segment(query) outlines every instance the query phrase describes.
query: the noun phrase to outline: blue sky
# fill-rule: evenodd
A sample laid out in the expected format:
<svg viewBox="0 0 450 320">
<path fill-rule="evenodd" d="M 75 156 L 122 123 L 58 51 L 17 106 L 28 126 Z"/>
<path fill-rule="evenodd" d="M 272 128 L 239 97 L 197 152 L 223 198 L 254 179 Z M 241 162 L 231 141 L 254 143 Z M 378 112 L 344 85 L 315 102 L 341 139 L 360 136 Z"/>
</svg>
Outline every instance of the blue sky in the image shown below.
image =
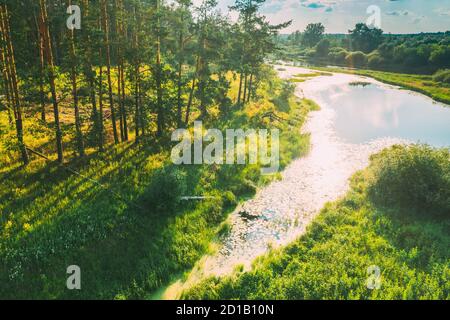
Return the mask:
<svg viewBox="0 0 450 320">
<path fill-rule="evenodd" d="M 398 33 L 411 33 L 445 31 L 450 30 L 450 0 L 268 0 L 261 10 L 272 23 L 279 23 L 289 20 L 294 20 L 292 25 L 282 33 L 291 32 L 297 30 L 303 30 L 308 23 L 315 22 L 321 22 L 325 25 L 327 33 L 345 33 L 358 22 L 366 22 L 369 16 L 366 12 L 369 6 L 375 5 L 380 8 L 380 19 L 381 27 L 385 32 Z M 223 12 L 228 12 L 228 8 L 235 0 L 218 0 L 219 6 Z M 236 16 L 232 12 L 230 16 Z"/>
</svg>

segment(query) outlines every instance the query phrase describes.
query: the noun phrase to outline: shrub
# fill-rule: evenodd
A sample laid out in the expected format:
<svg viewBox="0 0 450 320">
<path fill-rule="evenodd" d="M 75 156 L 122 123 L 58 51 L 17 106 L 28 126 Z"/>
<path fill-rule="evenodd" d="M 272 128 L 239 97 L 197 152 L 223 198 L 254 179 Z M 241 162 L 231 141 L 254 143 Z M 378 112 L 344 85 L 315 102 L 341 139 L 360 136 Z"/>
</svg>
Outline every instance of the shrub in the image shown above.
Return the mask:
<svg viewBox="0 0 450 320">
<path fill-rule="evenodd" d="M 313 58 L 316 54 L 316 50 L 312 48 L 308 48 L 308 49 L 303 50 L 302 54 L 307 57 L 309 58 Z"/>
<path fill-rule="evenodd" d="M 225 191 L 223 194 L 222 199 L 223 197 L 223 207 L 227 209 L 232 208 L 237 205 L 238 202 L 235 195 L 230 191 Z"/>
<path fill-rule="evenodd" d="M 396 146 L 390 149 L 383 151 L 380 155 L 373 157 L 370 169 L 371 177 L 368 189 L 371 199 L 376 203 L 384 206 L 402 209 L 417 213 L 429 215 L 450 217 L 450 149 L 444 149 L 437 150 L 424 145 L 407 146 Z"/>
<path fill-rule="evenodd" d="M 386 62 L 378 52 L 375 51 L 368 55 L 368 66 L 371 68 L 376 68 L 381 66 Z"/>
<path fill-rule="evenodd" d="M 345 59 L 349 52 L 342 48 L 331 48 L 329 53 L 328 56 L 331 61 L 338 64 L 343 64 L 345 63 Z"/>
<path fill-rule="evenodd" d="M 328 55 L 330 47 L 330 41 L 327 39 L 323 39 L 316 45 L 315 49 L 316 51 L 316 55 L 319 57 L 325 57 Z"/>
<path fill-rule="evenodd" d="M 224 215 L 223 204 L 223 199 L 221 199 L 221 197 L 217 195 L 212 195 L 217 197 L 209 199 L 203 201 L 200 205 L 201 210 L 205 215 L 205 219 L 207 223 L 212 224 L 216 224 L 220 223 L 223 219 Z"/>
<path fill-rule="evenodd" d="M 442 82 L 448 84 L 450 84 L 450 69 L 444 69 L 442 70 L 438 70 L 433 76 L 433 80 L 435 81 Z"/>
<path fill-rule="evenodd" d="M 159 211 L 170 212 L 176 209 L 179 205 L 181 201 L 181 197 L 186 195 L 187 185 L 186 173 L 176 167 L 165 167 L 155 172 L 150 184 L 146 189 L 141 198 L 143 205 L 149 209 L 151 213 L 160 213 L 158 212 L 151 212 L 154 210 Z"/>
<path fill-rule="evenodd" d="M 289 99 L 294 95 L 296 86 L 290 82 L 288 81 L 284 81 L 281 85 L 281 89 L 279 93 L 272 101 L 278 110 L 285 112 L 289 112 L 290 107 L 289 104 Z"/>
<path fill-rule="evenodd" d="M 345 60 L 348 66 L 353 67 L 358 67 L 363 66 L 367 64 L 367 57 L 364 53 L 360 51 L 355 51 L 357 52 L 350 52 L 345 58 Z"/>
</svg>

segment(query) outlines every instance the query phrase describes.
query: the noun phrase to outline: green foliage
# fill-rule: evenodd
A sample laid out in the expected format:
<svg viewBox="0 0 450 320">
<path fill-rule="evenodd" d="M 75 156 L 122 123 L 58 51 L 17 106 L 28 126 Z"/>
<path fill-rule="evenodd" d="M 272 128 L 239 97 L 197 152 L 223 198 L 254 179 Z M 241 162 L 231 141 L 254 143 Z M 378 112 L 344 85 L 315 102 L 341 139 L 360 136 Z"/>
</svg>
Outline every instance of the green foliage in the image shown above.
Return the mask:
<svg viewBox="0 0 450 320">
<path fill-rule="evenodd" d="M 146 189 L 141 197 L 142 204 L 150 209 L 152 213 L 162 214 L 166 211 L 171 212 L 180 207 L 181 197 L 186 196 L 187 188 L 186 173 L 180 169 L 172 166 L 162 168 L 157 170 L 152 178 L 150 185 Z"/>
<path fill-rule="evenodd" d="M 450 149 L 435 150 L 426 146 L 411 146 L 409 147 L 395 147 L 385 151 L 375 157 L 372 161 L 371 171 L 373 175 L 369 184 L 369 193 L 375 202 L 386 207 L 395 208 L 424 215 L 432 215 L 445 216 L 445 218 L 450 218 Z"/>
<path fill-rule="evenodd" d="M 367 56 L 368 60 L 367 65 L 371 68 L 377 68 L 382 66 L 383 64 L 384 66 L 385 61 L 384 59 L 379 52 L 375 51 L 374 51 Z"/>
<path fill-rule="evenodd" d="M 331 48 L 329 53 L 328 56 L 330 60 L 332 63 L 341 64 L 345 64 L 345 59 L 348 54 L 349 54 L 348 51 L 342 48 L 341 48 L 333 47 L 335 48 Z"/>
<path fill-rule="evenodd" d="M 75 175 L 59 166 L 35 160 L 28 167 L 19 168 L 12 159 L 1 158 L 0 223 L 0 298 L 81 299 L 137 299 L 148 298 L 154 291 L 170 282 L 173 278 L 190 268 L 207 252 L 211 241 L 220 232 L 226 232 L 227 226 L 223 223 L 230 211 L 241 201 L 255 192 L 258 187 L 271 180 L 261 177 L 259 165 L 228 166 L 188 166 L 181 168 L 170 165 L 169 153 L 163 142 L 157 141 L 152 137 L 151 141 L 131 142 L 107 147 L 104 153 L 90 153 L 86 158 L 71 162 L 70 166 L 83 175 Z M 280 150 L 281 162 L 286 165 L 293 157 L 305 154 L 310 141 L 298 132 L 310 107 L 308 103 L 294 98 L 290 87 L 276 77 L 276 73 L 265 66 L 255 96 L 255 100 L 240 110 L 228 106 L 228 112 L 217 117 L 208 119 L 208 126 L 219 128 L 266 128 L 275 125 L 281 129 Z M 50 129 L 31 118 L 26 123 L 27 145 L 48 154 Z M 82 268 L 83 290 L 68 291 L 65 286 L 67 265 L 78 264 Z M 269 111 L 293 121 L 295 128 L 288 124 L 271 124 L 268 119 L 261 116 Z M 3 137 L 15 134 L 8 124 L 7 114 L 0 112 L 0 129 Z M 206 196 L 205 200 L 180 201 L 181 196 Z M 3 155 L 7 146 L 3 140 L 0 149 Z M 236 88 L 238 80 L 231 80 L 231 87 Z"/>
<path fill-rule="evenodd" d="M 311 23 L 309 24 L 308 24 L 303 34 L 302 43 L 304 46 L 311 47 L 315 46 L 321 39 L 325 30 L 325 28 L 322 23 Z"/>
<path fill-rule="evenodd" d="M 274 250 L 256 260 L 251 271 L 245 272 L 238 270 L 230 276 L 207 279 L 184 292 L 183 298 L 188 299 L 450 299 L 450 257 L 448 249 L 450 245 L 450 219 L 436 220 L 427 215 L 419 217 L 410 215 L 408 211 L 394 213 L 372 205 L 367 189 L 370 185 L 370 178 L 377 169 L 382 158 L 389 157 L 397 153 L 408 154 L 412 157 L 418 152 L 425 151 L 424 147 L 419 147 L 415 150 L 408 147 L 396 147 L 375 157 L 370 167 L 354 176 L 351 183 L 351 189 L 343 200 L 327 205 L 307 229 L 306 233 L 295 242 L 280 250 Z M 380 288 L 375 290 L 368 289 L 367 284 L 370 275 L 367 270 L 369 266 L 379 266 L 381 273 Z M 432 151 L 430 158 L 441 158 L 448 150 Z M 384 196 L 390 197 L 389 190 L 385 190 Z"/>
<path fill-rule="evenodd" d="M 349 31 L 349 35 L 352 47 L 357 50 L 364 51 L 362 52 L 369 53 L 375 49 L 381 44 L 383 31 L 377 28 L 372 28 L 363 23 L 357 23 L 354 29 Z"/>
<path fill-rule="evenodd" d="M 393 59 L 398 63 L 403 64 L 407 66 L 412 67 L 419 65 L 424 65 L 428 63 L 429 56 L 429 52 L 423 49 L 423 47 L 410 47 L 403 43 L 402 45 L 395 47 L 393 53 Z"/>
<path fill-rule="evenodd" d="M 330 41 L 327 39 L 323 39 L 319 41 L 315 48 L 316 52 L 316 55 L 319 57 L 325 57 L 328 55 L 330 47 Z"/>
<path fill-rule="evenodd" d="M 430 62 L 438 66 L 439 67 L 450 67 L 450 45 L 442 45 L 440 46 L 435 46 L 433 50 L 430 55 Z"/>
<path fill-rule="evenodd" d="M 439 82 L 445 83 L 446 84 L 450 84 L 450 69 L 444 69 L 442 70 L 438 70 L 433 76 L 433 80 Z"/>
<path fill-rule="evenodd" d="M 360 51 L 368 55 L 368 65 L 371 69 L 424 74 L 431 74 L 439 68 L 448 68 L 450 61 L 450 33 L 446 32 L 396 35 L 384 34 L 379 28 L 372 28 L 363 23 L 358 23 L 353 30 L 349 30 L 349 34 L 324 34 L 317 38 L 314 46 L 304 42 L 298 43 L 299 31 L 285 38 L 279 36 L 278 41 L 283 50 L 280 50 L 279 59 L 301 60 L 305 59 L 308 63 L 333 64 L 344 66 L 349 66 L 345 58 L 350 52 Z M 330 49 L 328 55 L 324 54 L 327 50 L 327 45 Z M 320 46 L 313 47 L 323 41 Z M 353 64 L 349 67 L 361 66 Z"/>
<path fill-rule="evenodd" d="M 367 63 L 367 57 L 363 52 L 359 51 L 355 52 L 350 52 L 345 58 L 345 60 L 348 66 L 353 67 L 358 67 L 365 66 Z"/>
</svg>

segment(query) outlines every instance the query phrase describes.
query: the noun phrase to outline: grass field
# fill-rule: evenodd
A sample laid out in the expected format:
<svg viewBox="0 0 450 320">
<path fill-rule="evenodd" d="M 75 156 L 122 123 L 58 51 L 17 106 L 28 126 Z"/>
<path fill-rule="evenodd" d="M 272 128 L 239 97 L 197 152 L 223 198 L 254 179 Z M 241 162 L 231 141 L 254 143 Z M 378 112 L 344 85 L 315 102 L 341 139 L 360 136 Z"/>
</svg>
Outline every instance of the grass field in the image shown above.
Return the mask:
<svg viewBox="0 0 450 320">
<path fill-rule="evenodd" d="M 82 175 L 73 174 L 65 167 L 37 158 L 26 168 L 21 168 L 15 161 L 15 152 L 6 138 L 0 145 L 2 156 L 0 174 L 0 280 L 0 298 L 79 299 L 83 298 L 100 299 L 148 298 L 151 293 L 191 267 L 204 254 L 210 250 L 209 246 L 227 215 L 238 202 L 253 195 L 257 187 L 277 177 L 262 177 L 258 165 L 226 166 L 228 165 L 175 167 L 170 160 L 170 143 L 162 141 L 144 140 L 137 144 L 131 142 L 109 147 L 104 153 L 98 153 L 93 149 L 88 149 L 88 155 L 83 159 L 69 161 L 67 165 Z M 281 166 L 308 152 L 309 136 L 298 134 L 308 112 L 316 106 L 311 101 L 295 99 L 292 87 L 277 79 L 274 72 L 268 71 L 268 76 L 262 81 L 258 94 L 259 98 L 242 109 L 231 106 L 228 116 L 212 118 L 205 126 L 219 128 L 263 128 L 276 126 L 280 129 Z M 51 129 L 28 114 L 25 124 L 25 135 L 35 137 L 25 141 L 29 146 L 54 158 Z M 82 290 L 66 290 L 66 268 L 70 265 L 79 265 L 82 273 Z M 0 112 L 0 128 L 3 136 L 13 136 L 13 130 L 8 126 L 6 112 Z M 210 200 L 181 202 L 180 197 L 185 195 L 210 196 Z M 267 113 L 273 113 L 286 121 L 272 122 Z M 66 129 L 67 145 L 71 140 L 71 132 Z M 230 90 L 236 90 L 236 82 Z"/>
</svg>

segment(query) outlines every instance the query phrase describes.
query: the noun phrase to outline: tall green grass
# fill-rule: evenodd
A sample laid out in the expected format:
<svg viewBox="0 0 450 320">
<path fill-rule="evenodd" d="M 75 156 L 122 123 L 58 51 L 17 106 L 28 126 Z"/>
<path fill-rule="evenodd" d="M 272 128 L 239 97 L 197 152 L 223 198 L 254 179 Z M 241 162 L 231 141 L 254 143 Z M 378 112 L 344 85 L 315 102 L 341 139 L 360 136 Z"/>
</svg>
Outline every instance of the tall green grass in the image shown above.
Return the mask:
<svg viewBox="0 0 450 320">
<path fill-rule="evenodd" d="M 73 175 L 62 167 L 35 159 L 27 168 L 16 165 L 13 151 L 6 140 L 1 143 L 0 152 L 9 157 L 1 159 L 0 181 L 0 298 L 51 299 L 108 299 L 145 298 L 179 274 L 191 268 L 198 259 L 206 253 L 222 222 L 239 201 L 252 196 L 257 187 L 273 179 L 261 176 L 258 165 L 185 166 L 175 168 L 170 161 L 170 144 L 152 140 L 137 144 L 129 143 L 109 147 L 104 153 L 90 152 L 86 158 L 72 161 L 67 164 L 83 175 Z M 286 165 L 294 158 L 308 152 L 309 137 L 298 132 L 312 106 L 309 102 L 296 100 L 293 91 L 269 70 L 262 80 L 255 101 L 242 108 L 230 105 L 226 114 L 206 121 L 205 127 L 228 128 L 271 128 L 275 126 L 281 130 L 281 164 Z M 45 152 L 50 142 L 48 128 L 28 118 L 27 129 L 35 131 L 36 140 L 27 135 L 27 145 Z M 77 265 L 81 267 L 82 290 L 66 290 L 66 268 L 70 265 Z M 0 112 L 1 130 L 14 137 L 8 128 L 6 113 Z M 180 197 L 187 195 L 208 196 L 205 201 L 181 201 Z M 264 116 L 268 111 L 288 120 L 276 123 Z"/>
<path fill-rule="evenodd" d="M 450 173 L 449 150 L 434 150 L 424 146 L 397 147 L 384 151 L 373 158 L 369 168 L 356 174 L 352 180 L 351 189 L 344 199 L 335 203 L 328 204 L 308 228 L 306 234 L 284 249 L 274 250 L 256 260 L 250 272 L 236 271 L 233 275 L 222 278 L 211 278 L 185 292 L 183 297 L 191 299 L 450 299 L 450 218 L 448 210 Z M 368 286 L 374 279 L 371 267 L 380 269 L 379 288 Z M 388 199 L 389 207 L 379 204 L 379 199 Z M 428 199 L 432 202 L 420 203 L 415 199 Z M 375 189 L 377 202 L 371 201 Z M 442 215 L 441 208 L 447 208 L 446 214 Z M 430 167 L 425 169 L 425 162 Z"/>
</svg>

